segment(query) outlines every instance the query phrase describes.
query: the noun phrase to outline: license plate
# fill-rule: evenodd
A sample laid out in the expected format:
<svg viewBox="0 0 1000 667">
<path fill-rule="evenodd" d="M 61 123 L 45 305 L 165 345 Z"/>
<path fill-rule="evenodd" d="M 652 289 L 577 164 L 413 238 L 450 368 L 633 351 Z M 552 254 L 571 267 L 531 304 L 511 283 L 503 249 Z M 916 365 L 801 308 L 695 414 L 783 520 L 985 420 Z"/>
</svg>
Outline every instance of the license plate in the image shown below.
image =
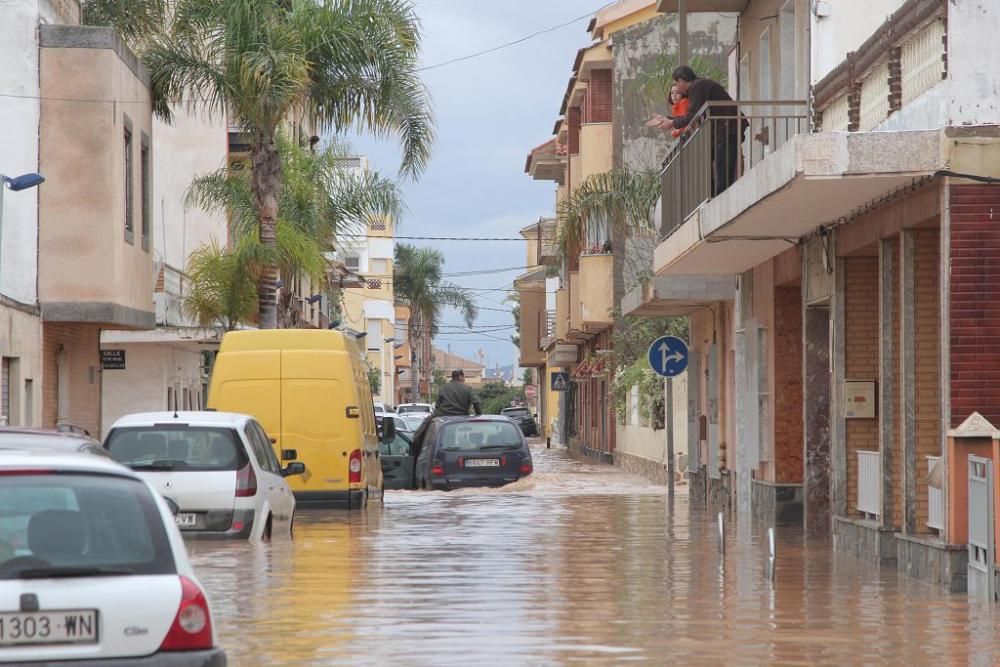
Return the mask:
<svg viewBox="0 0 1000 667">
<path fill-rule="evenodd" d="M 193 513 L 179 513 L 175 515 L 176 525 L 180 527 L 195 527 L 197 515 Z"/>
<path fill-rule="evenodd" d="M 469 459 L 465 461 L 465 467 L 499 467 L 500 463 L 499 459 Z"/>
<path fill-rule="evenodd" d="M 97 610 L 64 610 L 60 611 L 10 613 L 0 613 L 0 646 L 81 643 L 97 643 Z"/>
</svg>

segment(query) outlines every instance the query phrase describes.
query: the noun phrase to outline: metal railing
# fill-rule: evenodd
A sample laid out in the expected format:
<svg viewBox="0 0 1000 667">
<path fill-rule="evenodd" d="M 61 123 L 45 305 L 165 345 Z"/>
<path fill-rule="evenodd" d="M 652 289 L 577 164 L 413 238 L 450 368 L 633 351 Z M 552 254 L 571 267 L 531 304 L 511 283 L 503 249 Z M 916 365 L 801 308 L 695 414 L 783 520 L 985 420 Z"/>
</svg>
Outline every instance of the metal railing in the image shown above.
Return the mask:
<svg viewBox="0 0 1000 667">
<path fill-rule="evenodd" d="M 801 100 L 769 100 L 761 101 L 709 102 L 700 109 L 669 151 L 662 172 L 662 217 L 660 229 L 661 239 L 669 236 L 699 206 L 721 193 L 794 135 L 808 131 L 807 101 Z"/>
<path fill-rule="evenodd" d="M 926 524 L 929 528 L 940 530 L 944 530 L 944 513 L 943 490 L 940 485 L 935 488 L 933 479 L 939 471 L 937 467 L 942 465 L 942 460 L 940 456 L 927 456 L 928 468 L 928 516 Z"/>
<path fill-rule="evenodd" d="M 880 482 L 881 474 L 880 451 L 857 451 L 858 461 L 857 488 L 857 501 L 856 508 L 859 512 L 877 518 L 881 512 L 881 489 Z"/>
</svg>

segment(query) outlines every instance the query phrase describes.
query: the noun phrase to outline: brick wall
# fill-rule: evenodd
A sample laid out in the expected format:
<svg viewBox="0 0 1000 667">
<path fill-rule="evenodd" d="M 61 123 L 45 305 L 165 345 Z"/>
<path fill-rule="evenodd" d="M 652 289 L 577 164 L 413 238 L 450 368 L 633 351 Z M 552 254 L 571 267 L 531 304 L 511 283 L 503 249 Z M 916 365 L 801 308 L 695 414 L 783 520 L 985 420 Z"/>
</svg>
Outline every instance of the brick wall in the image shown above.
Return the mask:
<svg viewBox="0 0 1000 667">
<path fill-rule="evenodd" d="M 801 291 L 799 286 L 774 288 L 774 376 L 773 380 L 774 402 L 774 447 L 775 481 L 779 483 L 802 483 L 804 467 L 803 457 L 802 364 L 802 332 Z"/>
<path fill-rule="evenodd" d="M 917 466 L 916 475 L 917 485 L 917 531 L 929 532 L 926 523 L 928 515 L 928 490 L 924 478 L 927 472 L 927 456 L 937 456 L 941 454 L 940 426 L 941 401 L 940 390 L 940 230 L 936 228 L 926 228 L 915 231 L 915 252 L 914 267 L 915 289 L 915 403 Z"/>
<path fill-rule="evenodd" d="M 42 427 L 52 428 L 56 426 L 58 417 L 58 398 L 59 376 L 57 363 L 60 347 L 66 349 L 69 368 L 69 422 L 87 430 L 95 437 L 100 437 L 101 387 L 100 354 L 99 349 L 100 329 L 97 325 L 43 323 L 43 366 Z"/>
<path fill-rule="evenodd" d="M 879 368 L 878 257 L 850 257 L 845 259 L 845 371 L 847 380 L 879 378 Z M 857 451 L 862 450 L 874 451 L 879 449 L 879 434 L 877 419 L 846 419 L 847 470 L 847 515 L 856 515 L 857 489 Z"/>
<path fill-rule="evenodd" d="M 951 185 L 949 210 L 951 255 L 950 290 L 950 379 L 951 427 L 958 426 L 972 411 L 978 411 L 994 424 L 1000 425 L 1000 264 L 995 260 L 1000 252 L 1000 185 L 963 185 Z"/>
<path fill-rule="evenodd" d="M 568 138 L 567 137 L 568 148 L 568 153 L 572 155 L 576 155 L 580 153 L 580 126 L 582 118 L 580 107 L 572 107 L 568 109 L 567 116 Z"/>
<path fill-rule="evenodd" d="M 613 99 L 612 90 L 612 70 L 608 69 L 591 70 L 586 97 L 586 123 L 612 122 L 612 103 Z"/>
</svg>

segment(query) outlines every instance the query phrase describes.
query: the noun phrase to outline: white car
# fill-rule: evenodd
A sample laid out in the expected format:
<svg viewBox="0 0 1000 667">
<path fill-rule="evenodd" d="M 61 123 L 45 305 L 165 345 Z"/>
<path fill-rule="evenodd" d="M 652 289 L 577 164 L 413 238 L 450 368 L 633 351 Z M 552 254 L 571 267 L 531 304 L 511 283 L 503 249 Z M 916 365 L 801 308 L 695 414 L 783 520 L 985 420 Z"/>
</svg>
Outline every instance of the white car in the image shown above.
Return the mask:
<svg viewBox="0 0 1000 667">
<path fill-rule="evenodd" d="M 401 429 L 397 426 L 397 430 L 401 430 L 405 431 L 414 432 L 418 429 L 427 418 L 429 418 L 431 413 L 427 412 L 410 412 L 404 414 L 401 418 L 405 424 L 405 428 Z"/>
<path fill-rule="evenodd" d="M 177 505 L 176 524 L 189 537 L 222 537 L 259 540 L 292 533 L 295 499 L 284 477 L 304 472 L 304 463 L 292 463 L 282 468 L 265 431 L 252 416 L 233 413 L 205 411 L 139 413 L 122 417 L 114 423 L 104 442 L 104 447 L 115 460 L 129 467 Z M 295 453 L 290 451 L 288 458 L 295 458 Z"/>
<path fill-rule="evenodd" d="M 216 644 L 209 602 L 194 573 L 168 503 L 134 472 L 102 456 L 51 451 L 4 449 L 0 457 L 0 664 L 40 662 L 50 666 L 196 666 L 221 667 L 227 664 L 225 651 Z"/>
<path fill-rule="evenodd" d="M 434 410 L 432 404 L 422 403 L 405 403 L 399 405 L 397 408 L 397 414 L 402 415 L 408 413 L 430 413 Z"/>
</svg>

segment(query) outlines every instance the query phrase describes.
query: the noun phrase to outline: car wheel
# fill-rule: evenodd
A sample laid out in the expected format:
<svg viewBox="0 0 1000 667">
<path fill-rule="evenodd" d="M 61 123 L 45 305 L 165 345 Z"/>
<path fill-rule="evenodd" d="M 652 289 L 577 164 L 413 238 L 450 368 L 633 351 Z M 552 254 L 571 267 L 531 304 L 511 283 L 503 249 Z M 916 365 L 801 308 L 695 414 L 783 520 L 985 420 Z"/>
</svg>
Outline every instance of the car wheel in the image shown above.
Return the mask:
<svg viewBox="0 0 1000 667">
<path fill-rule="evenodd" d="M 290 539 L 294 539 L 294 526 L 295 514 L 293 510 L 289 524 L 289 529 L 288 534 Z"/>
<path fill-rule="evenodd" d="M 267 520 L 265 524 L 264 530 L 262 534 L 262 541 L 271 541 L 272 533 L 272 515 L 268 514 Z"/>
</svg>

